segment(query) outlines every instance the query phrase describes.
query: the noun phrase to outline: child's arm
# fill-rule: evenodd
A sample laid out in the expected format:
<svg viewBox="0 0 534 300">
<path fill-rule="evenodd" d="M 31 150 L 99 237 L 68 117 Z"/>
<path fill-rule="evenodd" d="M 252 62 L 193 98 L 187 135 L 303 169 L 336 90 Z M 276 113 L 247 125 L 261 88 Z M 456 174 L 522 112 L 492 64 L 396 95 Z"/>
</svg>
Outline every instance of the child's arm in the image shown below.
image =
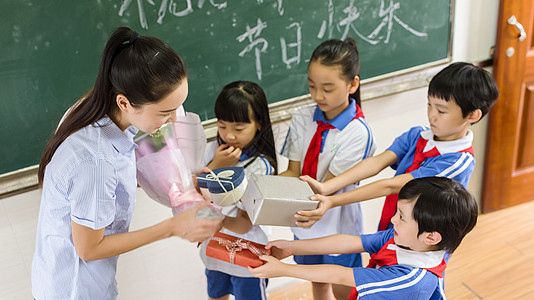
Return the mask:
<svg viewBox="0 0 534 300">
<path fill-rule="evenodd" d="M 300 162 L 296 161 L 289 160 L 288 167 L 286 171 L 278 175 L 280 176 L 295 177 L 299 177 L 300 175 Z"/>
<path fill-rule="evenodd" d="M 337 284 L 354 287 L 355 285 L 354 277 L 352 268 L 335 265 L 304 265 L 286 264 L 271 256 L 264 255 L 259 258 L 267 262 L 260 267 L 254 268 L 249 267 L 249 269 L 255 277 L 265 278 L 269 278 L 285 276 L 303 279 L 308 281 L 317 282 Z"/>
<path fill-rule="evenodd" d="M 248 215 L 244 210 L 239 209 L 238 215 L 235 217 L 231 217 L 225 216 L 224 220 L 223 218 L 222 226 L 234 232 L 239 234 L 243 234 L 247 232 L 251 229 L 252 225 L 252 224 Z"/>
<path fill-rule="evenodd" d="M 270 248 L 273 256 L 282 259 L 291 255 L 315 255 L 338 254 L 347 254 L 364 252 L 361 237 L 352 235 L 340 234 L 336 234 L 319 238 L 289 241 L 281 240 L 269 242 L 266 248 Z"/>
<path fill-rule="evenodd" d="M 298 211 L 294 218 L 301 220 L 306 220 L 309 222 L 297 222 L 297 225 L 305 227 L 309 227 L 322 218 L 328 209 L 338 206 L 359 202 L 393 194 L 398 193 L 404 184 L 413 179 L 413 176 L 409 173 L 395 176 L 396 177 L 376 181 L 348 192 L 330 196 L 315 195 L 311 197 L 311 199 L 321 201 L 317 209 L 309 211 Z"/>
<path fill-rule="evenodd" d="M 339 190 L 344 187 L 375 175 L 384 169 L 396 162 L 398 158 L 396 154 L 393 151 L 387 150 L 380 154 L 367 158 L 361 161 L 353 167 L 341 174 L 321 183 L 307 175 L 299 177 L 303 180 L 307 182 L 315 193 L 323 195 L 329 195 Z"/>
</svg>

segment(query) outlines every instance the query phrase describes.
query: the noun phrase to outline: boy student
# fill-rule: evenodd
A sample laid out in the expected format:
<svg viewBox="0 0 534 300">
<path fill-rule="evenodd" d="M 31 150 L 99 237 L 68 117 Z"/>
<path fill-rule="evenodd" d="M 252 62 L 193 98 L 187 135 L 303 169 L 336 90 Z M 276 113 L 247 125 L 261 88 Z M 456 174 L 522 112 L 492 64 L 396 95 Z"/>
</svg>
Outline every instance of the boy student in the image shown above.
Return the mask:
<svg viewBox="0 0 534 300">
<path fill-rule="evenodd" d="M 259 257 L 267 263 L 257 268 L 249 268 L 254 276 L 269 278 L 283 276 L 294 277 L 312 281 L 338 284 L 355 287 L 349 299 L 356 299 L 357 295 L 362 299 L 444 299 L 443 284 L 443 273 L 446 267 L 444 256 L 445 252 L 452 253 L 458 246 L 465 235 L 473 229 L 476 223 L 478 211 L 475 199 L 461 184 L 454 180 L 441 177 L 425 177 L 409 181 L 400 191 L 397 206 L 397 211 L 391 220 L 394 228 L 368 235 L 356 236 L 339 234 L 316 239 L 289 241 L 273 241 L 267 245 L 274 257 L 264 256 Z M 304 255 L 334 253 L 351 253 L 364 251 L 372 254 L 367 268 L 358 267 L 352 268 L 334 265 L 302 265 L 286 264 L 277 260 L 293 255 Z"/>
<path fill-rule="evenodd" d="M 397 194 L 404 184 L 415 178 L 434 176 L 451 178 L 457 180 L 466 188 L 476 163 L 472 146 L 473 134 L 469 126 L 477 122 L 487 113 L 498 97 L 498 89 L 492 76 L 486 71 L 469 63 L 459 62 L 449 65 L 433 77 L 429 85 L 427 113 L 430 127 L 414 127 L 398 137 L 388 149 L 381 154 L 365 159 L 344 173 L 322 183 L 307 176 L 301 176 L 301 180 L 306 180 L 317 194 L 311 198 L 322 201 L 316 210 L 297 212 L 296 219 L 309 220 L 311 225 L 322 217 L 330 208 L 380 197 L 387 195 L 378 229 L 384 230 L 391 226 L 390 221 L 395 212 L 397 198 Z M 376 181 L 348 192 L 330 196 L 326 196 L 349 184 L 361 181 L 377 174 L 388 166 L 396 170 L 395 177 Z"/>
</svg>

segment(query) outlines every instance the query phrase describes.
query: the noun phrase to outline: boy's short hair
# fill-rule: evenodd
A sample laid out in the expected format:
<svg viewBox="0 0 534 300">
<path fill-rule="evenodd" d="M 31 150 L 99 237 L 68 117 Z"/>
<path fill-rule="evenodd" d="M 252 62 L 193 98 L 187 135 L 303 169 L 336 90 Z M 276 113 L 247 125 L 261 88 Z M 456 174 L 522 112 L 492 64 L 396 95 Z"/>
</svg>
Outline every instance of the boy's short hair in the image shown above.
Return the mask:
<svg viewBox="0 0 534 300">
<path fill-rule="evenodd" d="M 479 108 L 482 112 L 482 118 L 489 110 L 498 98 L 499 94 L 498 88 L 495 81 L 490 73 L 485 70 L 470 63 L 462 62 L 457 62 L 451 64 L 436 74 L 429 83 L 428 96 L 436 97 L 448 101 L 453 100 L 461 108 L 464 119 L 470 113 Z"/>
<path fill-rule="evenodd" d="M 476 223 L 478 214 L 478 206 L 473 196 L 457 181 L 443 177 L 424 177 L 411 180 L 403 186 L 398 195 L 398 200 L 416 201 L 413 210 L 413 216 L 418 225 L 419 230 L 418 235 L 424 232 L 431 232 L 436 231 L 441 234 L 442 238 L 441 242 L 436 245 L 441 249 L 444 249 L 451 253 L 458 247 L 465 235 L 473 229 Z"/>
</svg>

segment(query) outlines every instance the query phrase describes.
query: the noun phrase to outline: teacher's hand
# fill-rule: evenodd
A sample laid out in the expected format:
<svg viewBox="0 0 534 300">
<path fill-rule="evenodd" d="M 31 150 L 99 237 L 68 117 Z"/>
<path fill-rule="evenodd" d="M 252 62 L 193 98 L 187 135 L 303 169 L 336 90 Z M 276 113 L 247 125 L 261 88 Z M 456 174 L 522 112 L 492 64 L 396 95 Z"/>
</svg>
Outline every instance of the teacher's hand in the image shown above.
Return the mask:
<svg viewBox="0 0 534 300">
<path fill-rule="evenodd" d="M 172 235 L 177 236 L 192 242 L 201 242 L 205 240 L 221 229 L 223 217 L 213 220 L 197 218 L 196 214 L 199 210 L 210 204 L 206 202 L 191 208 L 171 218 L 172 226 Z"/>
</svg>

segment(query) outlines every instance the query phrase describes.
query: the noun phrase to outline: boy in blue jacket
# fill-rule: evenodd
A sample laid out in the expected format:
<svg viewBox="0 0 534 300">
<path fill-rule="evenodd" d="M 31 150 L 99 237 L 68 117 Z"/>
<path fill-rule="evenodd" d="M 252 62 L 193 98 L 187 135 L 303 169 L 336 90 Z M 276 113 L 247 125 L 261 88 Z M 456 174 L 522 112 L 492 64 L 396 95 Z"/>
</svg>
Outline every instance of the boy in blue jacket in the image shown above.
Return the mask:
<svg viewBox="0 0 534 300">
<path fill-rule="evenodd" d="M 446 267 L 444 256 L 446 252 L 451 253 L 458 247 L 465 235 L 473 229 L 476 223 L 478 210 L 474 197 L 457 181 L 442 177 L 424 177 L 409 181 L 400 191 L 396 212 L 391 220 L 393 228 L 373 234 L 357 236 L 338 234 L 316 239 L 289 241 L 273 241 L 267 245 L 273 256 L 260 256 L 267 263 L 257 268 L 249 268 L 256 277 L 269 278 L 284 276 L 294 277 L 310 281 L 337 284 L 355 287 L 350 299 L 393 299 L 445 299 L 443 288 L 443 274 Z M 305 255 L 359 253 L 364 251 L 370 253 L 371 257 L 367 268 L 358 267 L 352 268 L 335 265 L 298 265 L 282 263 L 278 260 L 293 255 Z"/>
</svg>

